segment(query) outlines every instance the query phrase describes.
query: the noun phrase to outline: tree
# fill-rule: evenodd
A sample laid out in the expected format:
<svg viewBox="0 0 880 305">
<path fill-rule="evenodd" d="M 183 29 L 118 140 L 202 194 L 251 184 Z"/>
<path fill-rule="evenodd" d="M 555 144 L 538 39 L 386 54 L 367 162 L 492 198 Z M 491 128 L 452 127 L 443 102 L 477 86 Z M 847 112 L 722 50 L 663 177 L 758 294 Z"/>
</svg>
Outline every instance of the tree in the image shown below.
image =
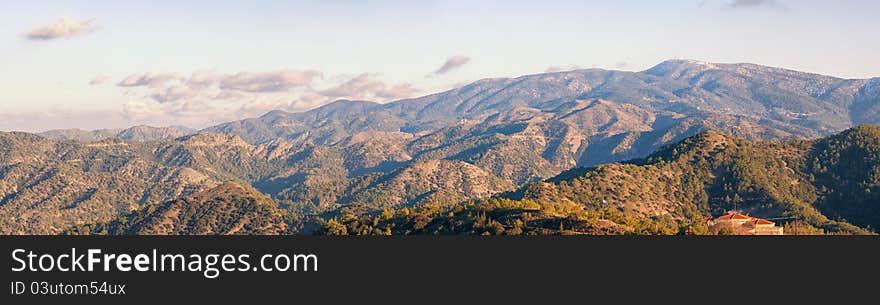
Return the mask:
<svg viewBox="0 0 880 305">
<path fill-rule="evenodd" d="M 335 219 L 332 219 L 324 223 L 323 230 L 326 235 L 339 236 L 348 235 L 348 232 L 346 226 Z"/>
</svg>

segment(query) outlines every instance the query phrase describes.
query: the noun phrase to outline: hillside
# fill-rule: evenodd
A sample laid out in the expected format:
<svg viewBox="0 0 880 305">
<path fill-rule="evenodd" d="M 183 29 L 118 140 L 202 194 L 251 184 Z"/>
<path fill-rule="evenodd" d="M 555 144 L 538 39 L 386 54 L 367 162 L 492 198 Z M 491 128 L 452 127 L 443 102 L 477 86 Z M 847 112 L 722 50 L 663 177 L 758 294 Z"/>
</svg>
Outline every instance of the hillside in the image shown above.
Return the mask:
<svg viewBox="0 0 880 305">
<path fill-rule="evenodd" d="M 714 132 L 705 132 L 663 149 L 642 160 L 618 164 L 603 165 L 587 170 L 574 170 L 542 183 L 531 185 L 505 197 L 515 199 L 529 199 L 541 201 L 569 201 L 592 208 L 611 207 L 624 213 L 644 217 L 669 216 L 675 219 L 694 219 L 736 209 L 763 218 L 793 217 L 830 232 L 862 233 L 852 225 L 864 228 L 876 228 L 879 223 L 872 213 L 876 207 L 869 203 L 871 197 L 858 192 L 870 193 L 871 184 L 878 181 L 874 173 L 876 165 L 878 133 L 880 126 L 860 126 L 831 137 L 812 141 L 768 142 L 749 142 Z M 859 160 L 858 166 L 840 166 L 839 160 Z M 845 192 L 847 197 L 838 196 Z"/>
<path fill-rule="evenodd" d="M 224 183 L 214 188 L 185 197 L 142 209 L 111 222 L 104 224 L 80 226 L 67 233 L 73 234 L 114 234 L 137 235 L 274 235 L 295 232 L 290 216 L 268 197 L 252 189 L 233 183 Z"/>
<path fill-rule="evenodd" d="M 319 233 L 325 234 L 568 234 L 676 234 L 703 225 L 702 218 L 722 215 L 730 209 L 763 218 L 781 219 L 782 224 L 798 223 L 802 232 L 846 234 L 866 234 L 880 225 L 876 194 L 880 175 L 880 126 L 860 126 L 830 137 L 811 141 L 757 142 L 739 139 L 710 130 L 668 146 L 644 159 L 572 170 L 546 181 L 528 185 L 514 192 L 503 193 L 492 199 L 466 202 L 449 208 L 434 206 L 411 210 L 386 211 L 378 216 L 345 215 L 327 220 Z"/>
<path fill-rule="evenodd" d="M 844 219 L 854 224 L 875 229 L 880 228 L 880 178 L 880 128 L 873 126 L 861 126 L 848 131 L 816 142 L 806 161 L 806 168 L 819 191 L 816 203 L 817 208 L 830 217 Z"/>
<path fill-rule="evenodd" d="M 213 185 L 228 178 L 198 171 L 190 167 L 164 164 L 155 161 L 150 155 L 153 148 L 149 145 L 111 140 L 90 143 L 60 142 L 25 133 L 0 133 L 0 234 L 55 234 L 76 225 L 101 221 L 107 221 L 145 205 L 155 204 L 189 194 Z"/>
<path fill-rule="evenodd" d="M 411 158 L 402 146 L 375 133 L 350 137 L 344 146 L 330 147 L 281 140 L 254 146 L 235 135 L 202 133 L 167 141 L 132 142 L 117 140 L 90 142 L 56 141 L 25 133 L 0 133 L 0 212 L 0 232 L 7 234 L 55 234 L 82 224 L 106 222 L 131 211 L 171 200 L 213 187 L 222 182 L 230 181 L 252 186 L 296 214 L 309 214 L 330 211 L 346 206 L 358 206 L 367 213 L 388 206 L 413 206 L 425 201 L 443 200 L 453 202 L 487 196 L 499 192 L 513 189 L 516 185 L 496 177 L 476 166 L 460 161 L 435 160 L 410 164 Z M 385 149 L 386 145 L 398 146 L 396 150 Z"/>
</svg>

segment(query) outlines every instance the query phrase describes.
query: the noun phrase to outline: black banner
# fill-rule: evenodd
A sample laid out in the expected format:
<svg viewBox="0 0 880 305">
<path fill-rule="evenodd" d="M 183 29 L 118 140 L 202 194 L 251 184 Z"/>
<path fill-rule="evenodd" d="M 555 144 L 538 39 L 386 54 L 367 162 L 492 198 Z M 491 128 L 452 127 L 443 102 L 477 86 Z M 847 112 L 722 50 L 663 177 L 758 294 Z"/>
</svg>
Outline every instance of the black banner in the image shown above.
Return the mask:
<svg viewBox="0 0 880 305">
<path fill-rule="evenodd" d="M 5 286 L 1 304 L 30 304 L 61 301 L 118 304 L 170 302 L 175 305 L 183 300 L 229 303 L 285 300 L 285 304 L 307 301 L 376 303 L 382 301 L 444 301 L 471 304 L 478 299 L 491 300 L 539 301 L 581 299 L 591 296 L 623 300 L 660 293 L 668 297 L 726 289 L 770 292 L 787 287 L 820 287 L 824 291 L 837 286 L 850 289 L 873 283 L 878 271 L 877 255 L 880 243 L 877 237 L 572 237 L 468 237 L 438 236 L 406 237 L 351 237 L 343 238 L 292 236 L 285 237 L 251 236 L 212 237 L 208 236 L 124 236 L 120 237 L 0 236 L 3 245 L 2 278 Z"/>
</svg>

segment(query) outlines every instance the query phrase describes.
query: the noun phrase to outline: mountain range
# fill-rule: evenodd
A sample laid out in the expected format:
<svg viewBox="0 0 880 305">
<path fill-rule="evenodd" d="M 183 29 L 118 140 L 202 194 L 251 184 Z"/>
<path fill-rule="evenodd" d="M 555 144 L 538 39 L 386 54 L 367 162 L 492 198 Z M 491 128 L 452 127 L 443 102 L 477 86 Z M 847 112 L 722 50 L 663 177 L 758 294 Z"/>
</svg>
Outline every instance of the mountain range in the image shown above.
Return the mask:
<svg viewBox="0 0 880 305">
<path fill-rule="evenodd" d="M 768 163 L 760 165 L 792 174 L 771 176 L 805 188 L 794 190 L 778 186 L 772 194 L 800 194 L 791 200 L 753 194 L 758 184 L 745 186 L 718 178 L 739 169 L 769 162 L 819 162 L 802 154 L 817 153 L 816 143 L 800 141 L 828 136 L 858 125 L 880 123 L 880 78 L 853 80 L 748 64 L 717 64 L 686 60 L 669 60 L 641 73 L 592 69 L 483 80 L 437 94 L 382 104 L 365 101 L 337 101 L 303 113 L 272 111 L 260 117 L 225 123 L 196 131 L 178 127 L 158 128 L 140 126 L 125 130 L 51 131 L 38 135 L 0 132 L 0 232 L 8 234 L 56 234 L 98 223 L 109 224 L 120 219 L 143 219 L 144 209 L 186 205 L 187 198 L 233 182 L 245 189 L 263 194 L 280 209 L 297 215 L 278 217 L 267 233 L 287 233 L 294 227 L 304 230 L 327 219 L 373 217 L 385 211 L 438 206 L 449 208 L 471 200 L 507 193 L 505 200 L 568 201 L 592 211 L 600 208 L 640 219 L 665 216 L 675 223 L 733 208 L 746 208 L 758 215 L 791 215 L 827 232 L 865 233 L 878 224 L 874 216 L 842 211 L 829 189 L 856 190 L 853 181 L 838 177 L 848 161 L 841 159 L 827 175 L 818 170 Z M 636 178 L 655 179 L 672 175 L 689 181 L 664 181 L 664 189 L 645 189 L 635 197 L 622 197 L 620 187 L 650 187 L 654 181 L 597 177 L 581 187 L 613 192 L 615 196 L 591 194 L 581 200 L 527 196 L 540 188 L 559 193 L 552 186 L 577 173 L 588 176 L 615 168 L 645 172 Z M 712 137 L 736 144 L 736 149 L 753 149 L 768 156 L 767 160 L 720 163 L 696 158 L 666 159 L 670 145 L 684 145 L 710 129 Z M 228 233 L 230 227 L 146 229 L 115 226 L 117 233 Z M 603 232 L 633 232 L 633 224 L 610 221 L 599 227 L 581 224 Z M 681 197 L 681 188 L 704 189 L 706 194 Z M 685 163 L 675 170 L 655 170 L 656 164 Z M 601 207 L 591 205 L 598 197 L 609 203 Z M 641 159 L 646 163 L 605 164 Z M 867 178 L 858 183 L 870 186 L 877 178 Z M 783 152 L 792 154 L 791 159 L 772 157 Z M 739 160 L 742 156 L 734 154 L 721 159 Z M 700 147 L 676 150 L 696 153 Z M 775 144 L 786 147 L 770 154 Z M 364 232 L 355 225 L 346 231 Z M 773 208 L 752 208 L 763 203 Z M 725 190 L 719 198 L 715 187 Z"/>
<path fill-rule="evenodd" d="M 123 129 L 108 129 L 90 130 L 70 129 L 57 129 L 40 133 L 38 134 L 49 139 L 62 140 L 72 140 L 86 142 L 98 141 L 108 139 L 116 139 L 132 141 L 142 141 L 171 140 L 183 136 L 195 133 L 196 130 L 183 126 L 155 127 L 141 125 Z"/>
</svg>

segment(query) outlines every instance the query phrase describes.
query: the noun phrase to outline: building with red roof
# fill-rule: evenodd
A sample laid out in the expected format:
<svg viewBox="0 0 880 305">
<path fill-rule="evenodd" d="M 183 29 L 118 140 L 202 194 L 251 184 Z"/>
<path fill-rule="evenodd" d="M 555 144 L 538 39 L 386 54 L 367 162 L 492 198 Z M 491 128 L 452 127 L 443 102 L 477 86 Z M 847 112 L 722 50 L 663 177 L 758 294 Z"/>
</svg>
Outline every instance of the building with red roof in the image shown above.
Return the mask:
<svg viewBox="0 0 880 305">
<path fill-rule="evenodd" d="M 716 233 L 726 229 L 730 232 L 741 235 L 784 235 L 783 228 L 776 226 L 774 222 L 759 218 L 753 217 L 732 211 L 730 211 L 726 214 L 713 219 L 708 219 L 707 224 L 711 232 Z"/>
</svg>

